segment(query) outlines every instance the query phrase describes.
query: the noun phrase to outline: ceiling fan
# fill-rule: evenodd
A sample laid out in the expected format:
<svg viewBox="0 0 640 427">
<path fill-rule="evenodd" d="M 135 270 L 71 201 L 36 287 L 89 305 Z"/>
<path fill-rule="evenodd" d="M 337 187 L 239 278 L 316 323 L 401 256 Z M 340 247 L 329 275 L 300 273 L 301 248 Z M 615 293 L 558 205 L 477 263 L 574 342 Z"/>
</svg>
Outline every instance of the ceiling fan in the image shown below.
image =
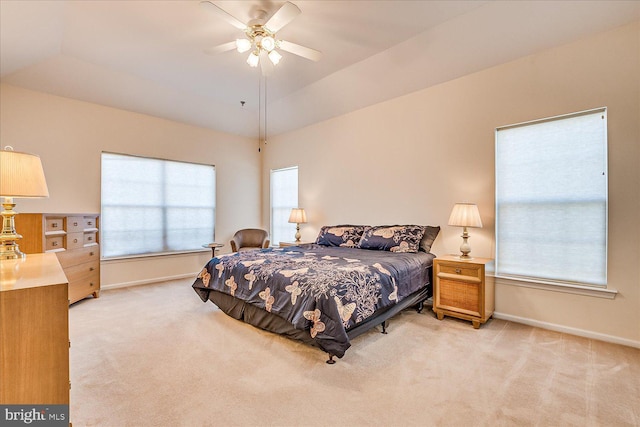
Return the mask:
<svg viewBox="0 0 640 427">
<path fill-rule="evenodd" d="M 215 54 L 235 49 L 241 53 L 251 51 L 247 60 L 248 64 L 252 67 L 261 66 L 262 74 L 266 76 L 270 75 L 274 66 L 278 64 L 282 56 L 278 51 L 279 49 L 316 62 L 321 59 L 322 53 L 314 49 L 277 38 L 277 32 L 293 20 L 302 11 L 291 2 L 287 2 L 282 6 L 265 22 L 267 12 L 259 11 L 254 18 L 246 24 L 236 18 L 210 1 L 201 1 L 200 5 L 245 33 L 246 38 L 239 38 L 234 41 L 226 43 L 206 49 L 205 53 Z"/>
</svg>

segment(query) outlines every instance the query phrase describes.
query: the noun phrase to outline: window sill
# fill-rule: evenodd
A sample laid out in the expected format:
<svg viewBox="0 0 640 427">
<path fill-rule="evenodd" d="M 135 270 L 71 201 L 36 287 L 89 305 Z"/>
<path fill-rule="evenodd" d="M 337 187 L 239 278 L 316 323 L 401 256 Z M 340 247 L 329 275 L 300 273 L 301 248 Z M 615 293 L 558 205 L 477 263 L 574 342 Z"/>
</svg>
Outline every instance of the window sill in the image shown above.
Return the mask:
<svg viewBox="0 0 640 427">
<path fill-rule="evenodd" d="M 617 290 L 564 283 L 555 283 L 538 280 L 528 279 L 497 276 L 493 275 L 496 284 L 503 285 L 517 286 L 550 291 L 574 294 L 609 299 L 614 299 L 618 292 Z"/>
<path fill-rule="evenodd" d="M 119 261 L 133 261 L 148 258 L 174 256 L 190 255 L 207 252 L 210 254 L 211 250 L 207 248 L 205 249 L 187 250 L 183 251 L 169 252 L 146 254 L 133 255 L 101 258 L 101 262 L 108 263 L 112 261 L 114 262 Z"/>
</svg>

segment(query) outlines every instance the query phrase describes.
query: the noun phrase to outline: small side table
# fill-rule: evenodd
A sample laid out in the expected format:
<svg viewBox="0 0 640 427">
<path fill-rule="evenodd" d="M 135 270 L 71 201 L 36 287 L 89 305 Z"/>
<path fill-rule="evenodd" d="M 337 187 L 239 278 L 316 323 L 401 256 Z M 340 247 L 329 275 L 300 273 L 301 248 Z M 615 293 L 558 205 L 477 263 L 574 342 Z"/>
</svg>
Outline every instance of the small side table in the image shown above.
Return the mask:
<svg viewBox="0 0 640 427">
<path fill-rule="evenodd" d="M 215 251 L 224 246 L 224 244 L 216 243 L 217 242 L 213 242 L 208 244 L 203 244 L 202 247 L 207 248 L 211 248 L 212 252 L 212 257 L 215 257 Z"/>
<path fill-rule="evenodd" d="M 445 315 L 471 321 L 476 330 L 492 316 L 494 309 L 494 287 L 493 282 L 488 283 L 485 279 L 485 265 L 493 260 L 484 258 L 474 258 L 470 260 L 462 260 L 457 256 L 449 256 L 437 257 L 434 261 L 434 297 L 433 310 L 436 314 L 438 319 L 442 320 Z"/>
</svg>

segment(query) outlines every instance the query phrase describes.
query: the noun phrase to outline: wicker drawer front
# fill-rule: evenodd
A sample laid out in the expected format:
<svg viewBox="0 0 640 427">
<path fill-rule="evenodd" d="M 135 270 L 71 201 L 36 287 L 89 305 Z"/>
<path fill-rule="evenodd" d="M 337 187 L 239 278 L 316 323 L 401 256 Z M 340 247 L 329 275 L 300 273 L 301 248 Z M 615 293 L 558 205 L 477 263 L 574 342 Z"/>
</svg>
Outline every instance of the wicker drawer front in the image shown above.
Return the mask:
<svg viewBox="0 0 640 427">
<path fill-rule="evenodd" d="M 480 311 L 479 290 L 477 284 L 440 278 L 439 283 L 439 305 L 443 308 L 447 308 L 465 312 L 469 314 L 480 316 Z"/>
</svg>

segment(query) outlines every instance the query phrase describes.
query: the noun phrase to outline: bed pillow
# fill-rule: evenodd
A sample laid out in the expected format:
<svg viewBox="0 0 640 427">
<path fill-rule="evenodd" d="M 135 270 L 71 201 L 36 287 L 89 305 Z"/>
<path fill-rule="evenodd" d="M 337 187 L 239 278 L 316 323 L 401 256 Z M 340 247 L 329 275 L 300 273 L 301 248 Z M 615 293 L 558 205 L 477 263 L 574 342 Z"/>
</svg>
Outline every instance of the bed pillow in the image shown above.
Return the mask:
<svg viewBox="0 0 640 427">
<path fill-rule="evenodd" d="M 365 231 L 359 243 L 358 247 L 362 249 L 384 250 L 393 252 L 414 253 L 418 251 L 420 242 L 425 232 L 425 227 L 416 225 L 396 225 L 394 226 L 382 226 L 368 227 Z"/>
<path fill-rule="evenodd" d="M 315 243 L 320 245 L 329 246 L 356 247 L 360 241 L 366 227 L 367 226 L 355 225 L 339 225 L 335 226 L 322 226 Z"/>
<path fill-rule="evenodd" d="M 438 234 L 440 230 L 440 226 L 425 226 L 425 232 L 420 242 L 419 250 L 429 253 L 432 245 Z"/>
</svg>

